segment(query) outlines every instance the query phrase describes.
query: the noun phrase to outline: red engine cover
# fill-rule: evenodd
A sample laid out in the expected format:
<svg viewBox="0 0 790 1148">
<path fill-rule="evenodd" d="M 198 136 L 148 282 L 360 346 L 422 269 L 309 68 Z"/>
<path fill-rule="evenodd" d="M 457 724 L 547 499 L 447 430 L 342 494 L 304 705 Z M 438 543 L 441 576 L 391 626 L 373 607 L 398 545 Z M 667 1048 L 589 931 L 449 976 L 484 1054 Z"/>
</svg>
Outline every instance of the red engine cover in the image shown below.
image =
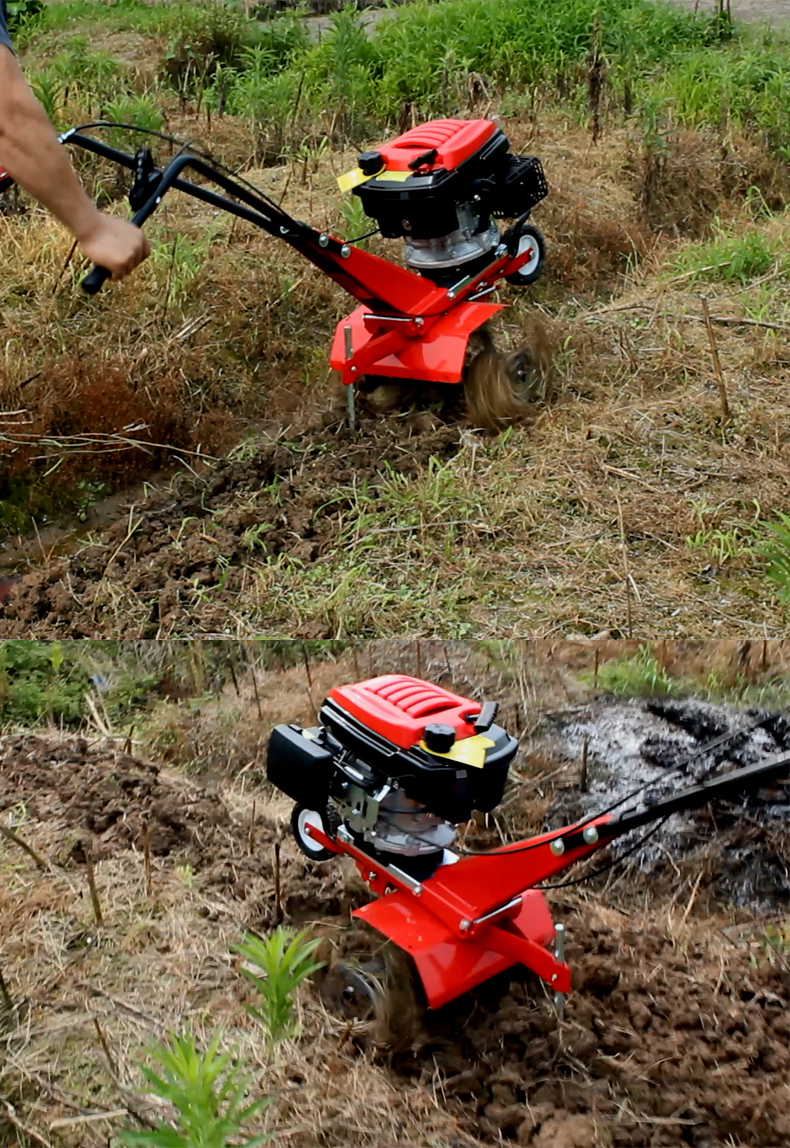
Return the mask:
<svg viewBox="0 0 790 1148">
<path fill-rule="evenodd" d="M 450 172 L 478 151 L 497 129 L 493 122 L 485 119 L 472 120 L 434 120 L 413 128 L 395 139 L 374 149 L 384 157 L 387 169 L 393 171 L 408 171 L 410 163 L 424 153 L 435 148 L 437 155 L 435 163 L 426 167 L 441 167 Z"/>
<path fill-rule="evenodd" d="M 457 741 L 475 734 L 474 725 L 466 720 L 467 715 L 473 719 L 480 713 L 481 705 L 437 686 L 414 677 L 403 675 L 385 675 L 356 684 L 338 687 L 330 691 L 329 697 L 367 727 L 403 749 L 409 749 L 423 740 L 425 725 L 436 722 L 455 728 Z"/>
</svg>

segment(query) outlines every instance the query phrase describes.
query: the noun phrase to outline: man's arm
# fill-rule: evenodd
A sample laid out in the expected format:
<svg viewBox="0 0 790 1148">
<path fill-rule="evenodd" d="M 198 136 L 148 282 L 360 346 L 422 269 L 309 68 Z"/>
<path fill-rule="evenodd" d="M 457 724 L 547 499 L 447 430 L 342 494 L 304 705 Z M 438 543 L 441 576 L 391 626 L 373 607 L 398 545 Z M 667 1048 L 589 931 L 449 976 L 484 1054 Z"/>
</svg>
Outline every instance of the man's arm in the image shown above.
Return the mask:
<svg viewBox="0 0 790 1148">
<path fill-rule="evenodd" d="M 45 206 L 72 231 L 85 257 L 112 272 L 113 279 L 120 279 L 145 259 L 151 250 L 142 232 L 128 222 L 102 214 L 86 194 L 42 107 L 29 88 L 12 52 L 0 42 L 0 164 L 16 182 Z"/>
</svg>

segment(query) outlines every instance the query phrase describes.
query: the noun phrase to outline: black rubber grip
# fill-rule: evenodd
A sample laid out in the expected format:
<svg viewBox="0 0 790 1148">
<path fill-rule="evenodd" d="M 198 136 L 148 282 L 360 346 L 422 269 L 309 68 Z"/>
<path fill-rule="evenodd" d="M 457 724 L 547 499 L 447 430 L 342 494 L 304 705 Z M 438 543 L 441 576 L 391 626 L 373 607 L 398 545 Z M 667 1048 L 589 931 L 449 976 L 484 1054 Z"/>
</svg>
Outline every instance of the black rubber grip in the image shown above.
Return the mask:
<svg viewBox="0 0 790 1148">
<path fill-rule="evenodd" d="M 83 278 L 81 285 L 83 290 L 90 295 L 95 295 L 101 288 L 111 274 L 108 270 L 98 265 L 94 265 L 93 269 Z"/>
</svg>

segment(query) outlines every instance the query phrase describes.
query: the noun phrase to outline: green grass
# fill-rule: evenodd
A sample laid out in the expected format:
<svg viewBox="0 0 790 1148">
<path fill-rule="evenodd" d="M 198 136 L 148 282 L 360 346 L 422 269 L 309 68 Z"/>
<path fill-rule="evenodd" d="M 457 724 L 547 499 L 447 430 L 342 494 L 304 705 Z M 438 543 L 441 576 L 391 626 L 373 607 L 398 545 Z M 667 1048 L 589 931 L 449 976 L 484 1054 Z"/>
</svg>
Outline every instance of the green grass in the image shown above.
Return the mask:
<svg viewBox="0 0 790 1148">
<path fill-rule="evenodd" d="M 728 234 L 720 225 L 715 228 L 715 238 L 708 243 L 694 243 L 678 253 L 672 264 L 673 274 L 688 274 L 690 284 L 701 280 L 744 284 L 767 273 L 776 265 L 780 267 L 788 261 L 781 241 L 769 239 L 763 232 L 757 230 Z"/>
<path fill-rule="evenodd" d="M 646 645 L 641 645 L 638 654 L 632 657 L 612 659 L 603 663 L 598 670 L 596 681 L 599 689 L 605 693 L 623 697 L 665 696 L 676 692 L 678 687 L 676 682 L 660 664 L 652 650 Z M 582 677 L 588 685 L 593 684 L 593 675 L 587 674 Z"/>
<path fill-rule="evenodd" d="M 396 119 L 406 100 L 424 117 L 468 110 L 470 80 L 477 77 L 501 92 L 531 92 L 539 84 L 545 96 L 555 91 L 584 105 L 587 81 L 587 55 L 595 39 L 614 88 L 654 79 L 654 70 L 692 53 L 709 51 L 720 43 L 720 26 L 708 16 L 696 17 L 667 3 L 637 0 L 448 0 L 432 5 L 421 0 L 400 9 L 368 39 L 353 5 L 333 16 L 330 31 L 319 44 L 310 44 L 303 26 L 290 14 L 263 22 L 245 20 L 239 5 L 186 3 L 151 6 L 132 0 L 102 6 L 74 1 L 50 6 L 29 22 L 23 33 L 25 44 L 38 57 L 54 42 L 62 45 L 65 62 L 72 55 L 64 34 L 77 28 L 91 41 L 103 33 L 130 30 L 151 37 L 161 47 L 160 80 L 183 94 L 197 94 L 215 112 L 222 108 L 272 130 L 284 120 L 321 122 L 321 113 L 331 107 L 336 130 L 354 136 Z M 91 96 L 96 96 L 84 73 L 77 78 Z M 101 76 L 92 75 L 93 87 L 101 88 Z"/>
<path fill-rule="evenodd" d="M 760 546 L 760 551 L 768 561 L 767 575 L 775 584 L 782 600 L 790 602 L 790 515 L 777 511 L 778 522 L 766 522 L 762 524 L 769 533 L 769 537 L 764 540 Z"/>
</svg>

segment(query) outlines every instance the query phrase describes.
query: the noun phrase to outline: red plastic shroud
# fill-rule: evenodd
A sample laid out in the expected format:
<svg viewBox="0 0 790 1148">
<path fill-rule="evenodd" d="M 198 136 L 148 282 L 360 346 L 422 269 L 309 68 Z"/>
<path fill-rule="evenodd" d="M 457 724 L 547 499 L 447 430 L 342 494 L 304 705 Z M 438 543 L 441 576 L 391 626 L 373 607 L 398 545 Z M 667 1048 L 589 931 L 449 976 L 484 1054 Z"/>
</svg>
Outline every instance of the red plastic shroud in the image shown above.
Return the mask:
<svg viewBox="0 0 790 1148">
<path fill-rule="evenodd" d="M 359 683 L 335 688 L 329 693 L 330 698 L 376 733 L 403 749 L 410 749 L 422 740 L 426 724 L 437 722 L 452 726 L 456 732 L 456 741 L 475 735 L 474 720 L 481 711 L 481 704 L 459 696 L 443 688 L 410 676 L 393 674 L 378 677 Z"/>
<path fill-rule="evenodd" d="M 437 154 L 434 162 L 424 164 L 424 171 L 439 168 L 451 171 L 473 156 L 496 131 L 496 126 L 492 121 L 483 119 L 471 120 L 444 119 L 432 121 L 412 128 L 400 136 L 374 149 L 384 158 L 387 170 L 408 171 L 411 163 L 429 151 L 436 150 Z"/>
</svg>

